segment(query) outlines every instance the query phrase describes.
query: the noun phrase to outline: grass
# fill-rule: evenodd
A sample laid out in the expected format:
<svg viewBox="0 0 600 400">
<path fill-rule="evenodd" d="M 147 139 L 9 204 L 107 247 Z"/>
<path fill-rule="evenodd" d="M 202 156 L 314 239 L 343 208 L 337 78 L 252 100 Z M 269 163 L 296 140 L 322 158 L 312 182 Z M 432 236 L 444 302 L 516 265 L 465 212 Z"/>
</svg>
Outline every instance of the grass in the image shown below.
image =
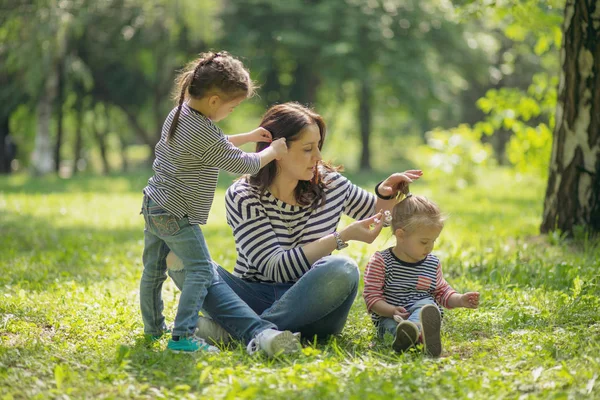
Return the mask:
<svg viewBox="0 0 600 400">
<path fill-rule="evenodd" d="M 219 355 L 187 355 L 165 352 L 166 339 L 150 345 L 143 340 L 138 298 L 144 220 L 138 214 L 147 173 L 107 177 L 82 176 L 69 180 L 15 176 L 0 179 L 0 399 L 92 398 L 259 398 L 298 399 L 445 398 L 459 399 L 542 398 L 563 399 L 600 398 L 600 291 L 599 286 L 600 252 L 598 243 L 590 240 L 566 241 L 558 235 L 543 238 L 537 235 L 541 217 L 544 182 L 502 170 L 488 170 L 476 186 L 453 192 L 441 182 L 421 182 L 412 188 L 436 200 L 450 216 L 435 252 L 443 261 L 446 278 L 457 290 L 480 290 L 483 299 L 479 310 L 448 310 L 443 327 L 444 357 L 432 360 L 416 352 L 396 356 L 388 344 L 377 342 L 362 299 L 357 298 L 343 334 L 324 343 L 307 343 L 299 356 L 274 360 L 248 356 L 241 345 L 226 349 Z M 222 200 L 228 177 L 223 177 L 205 233 L 214 259 L 228 269 L 234 267 L 235 251 Z M 373 245 L 354 243 L 344 252 L 358 260 L 362 268 L 373 251 L 393 244 L 387 231 Z M 172 321 L 179 292 L 169 280 L 164 291 L 168 321 Z M 370 189 L 382 176 L 349 175 L 355 182 Z"/>
</svg>

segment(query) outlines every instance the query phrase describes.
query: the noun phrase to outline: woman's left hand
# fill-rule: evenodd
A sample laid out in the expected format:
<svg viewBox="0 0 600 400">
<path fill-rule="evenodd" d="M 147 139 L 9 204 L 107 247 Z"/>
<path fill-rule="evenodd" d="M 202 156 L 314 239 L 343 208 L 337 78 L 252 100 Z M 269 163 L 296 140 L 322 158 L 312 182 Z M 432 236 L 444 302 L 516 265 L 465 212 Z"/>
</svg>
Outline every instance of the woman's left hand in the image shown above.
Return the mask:
<svg viewBox="0 0 600 400">
<path fill-rule="evenodd" d="M 420 170 L 408 170 L 401 173 L 395 173 L 391 175 L 379 185 L 378 190 L 379 194 L 383 196 L 394 196 L 401 190 L 404 185 L 407 185 L 418 179 L 422 176 L 423 172 Z"/>
<path fill-rule="evenodd" d="M 382 211 L 369 218 L 351 223 L 347 227 L 340 231 L 340 235 L 343 241 L 355 240 L 370 244 L 375 240 L 383 228 Z"/>
</svg>

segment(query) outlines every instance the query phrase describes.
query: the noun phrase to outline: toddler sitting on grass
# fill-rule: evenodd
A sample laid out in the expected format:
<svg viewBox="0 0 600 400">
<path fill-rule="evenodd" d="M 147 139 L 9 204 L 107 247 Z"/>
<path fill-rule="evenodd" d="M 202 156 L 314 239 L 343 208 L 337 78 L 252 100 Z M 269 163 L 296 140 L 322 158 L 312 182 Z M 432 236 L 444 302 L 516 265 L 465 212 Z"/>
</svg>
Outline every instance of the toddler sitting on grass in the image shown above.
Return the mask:
<svg viewBox="0 0 600 400">
<path fill-rule="evenodd" d="M 420 342 L 423 343 L 425 353 L 437 358 L 442 352 L 440 331 L 442 314 L 438 305 L 448 308 L 464 307 L 469 308 L 477 308 L 479 303 L 479 292 L 459 294 L 444 280 L 440 260 L 431 253 L 435 242 L 442 231 L 445 219 L 436 204 L 421 196 L 414 196 L 409 193 L 403 200 L 396 204 L 392 211 L 391 224 L 396 241 L 395 247 L 376 252 L 371 258 L 366 268 L 364 279 L 365 284 L 363 296 L 380 338 L 387 332 L 394 336 L 393 349 L 398 352 L 403 352 Z"/>
</svg>

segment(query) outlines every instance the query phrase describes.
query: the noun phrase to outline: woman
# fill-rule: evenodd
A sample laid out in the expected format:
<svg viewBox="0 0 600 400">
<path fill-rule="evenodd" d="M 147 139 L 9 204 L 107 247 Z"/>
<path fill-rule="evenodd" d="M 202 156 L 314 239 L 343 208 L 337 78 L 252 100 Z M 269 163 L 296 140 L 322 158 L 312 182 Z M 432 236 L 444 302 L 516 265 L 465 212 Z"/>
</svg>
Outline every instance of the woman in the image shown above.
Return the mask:
<svg viewBox="0 0 600 400">
<path fill-rule="evenodd" d="M 396 202 L 396 195 L 403 185 L 419 178 L 423 174 L 419 169 L 393 174 L 375 188 L 375 195 L 354 185 L 321 159 L 321 151 L 326 135 L 326 127 L 322 116 L 296 102 L 272 106 L 264 116 L 260 126 L 271 132 L 273 139 L 286 138 L 288 155 L 264 168 L 256 176 L 245 176 L 233 184 L 226 192 L 227 222 L 233 229 L 238 257 L 233 275 L 219 266 L 218 274 L 262 319 L 272 322 L 280 329 L 301 333 L 304 338 L 324 337 L 341 332 L 358 289 L 359 273 L 356 262 L 345 256 L 330 254 L 346 247 L 350 241 L 373 242 L 383 228 L 382 211 L 391 209 Z M 197 335 L 206 339 L 226 340 L 227 336 L 218 325 L 205 318 L 201 318 Z M 337 227 L 343 213 L 357 220 L 338 232 Z M 269 143 L 257 143 L 257 151 L 264 149 Z"/>
</svg>

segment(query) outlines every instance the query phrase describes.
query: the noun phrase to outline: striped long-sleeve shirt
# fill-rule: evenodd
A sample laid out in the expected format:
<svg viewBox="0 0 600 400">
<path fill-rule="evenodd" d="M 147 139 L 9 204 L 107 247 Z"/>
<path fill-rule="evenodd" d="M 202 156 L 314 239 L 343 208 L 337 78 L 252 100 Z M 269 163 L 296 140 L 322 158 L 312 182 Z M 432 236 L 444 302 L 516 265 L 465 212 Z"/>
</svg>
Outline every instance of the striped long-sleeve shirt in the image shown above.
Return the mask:
<svg viewBox="0 0 600 400">
<path fill-rule="evenodd" d="M 396 257 L 391 248 L 373 254 L 365 270 L 363 295 L 368 311 L 371 311 L 371 318 L 377 327 L 381 317 L 370 310 L 377 301 L 383 300 L 394 306 L 400 306 L 407 309 L 420 300 L 432 298 L 441 306 L 448 308 L 448 300 L 455 291 L 444 278 L 440 261 L 435 255 L 429 254 L 425 259 L 415 263 L 404 262 Z"/>
<path fill-rule="evenodd" d="M 260 159 L 258 154 L 246 153 L 234 146 L 213 122 L 184 103 L 174 135 L 167 144 L 166 137 L 172 122 L 176 109 L 171 111 L 162 128 L 161 138 L 155 148 L 156 157 L 153 166 L 155 174 L 149 180 L 144 192 L 163 208 L 179 218 L 187 216 L 191 224 L 205 224 L 213 201 L 220 169 L 239 174 L 256 174 L 260 168 Z"/>
<path fill-rule="evenodd" d="M 287 204 L 277 199 L 267 190 L 261 199 L 259 190 L 243 179 L 236 182 L 226 192 L 226 210 L 228 224 L 232 227 L 238 256 L 233 274 L 247 280 L 274 283 L 295 282 L 312 267 L 301 247 L 336 231 L 342 213 L 354 219 L 361 220 L 374 215 L 376 199 L 374 195 L 358 187 L 337 172 L 328 172 L 323 171 L 324 175 L 326 204 L 313 210 L 309 206 L 305 207 Z"/>
</svg>

